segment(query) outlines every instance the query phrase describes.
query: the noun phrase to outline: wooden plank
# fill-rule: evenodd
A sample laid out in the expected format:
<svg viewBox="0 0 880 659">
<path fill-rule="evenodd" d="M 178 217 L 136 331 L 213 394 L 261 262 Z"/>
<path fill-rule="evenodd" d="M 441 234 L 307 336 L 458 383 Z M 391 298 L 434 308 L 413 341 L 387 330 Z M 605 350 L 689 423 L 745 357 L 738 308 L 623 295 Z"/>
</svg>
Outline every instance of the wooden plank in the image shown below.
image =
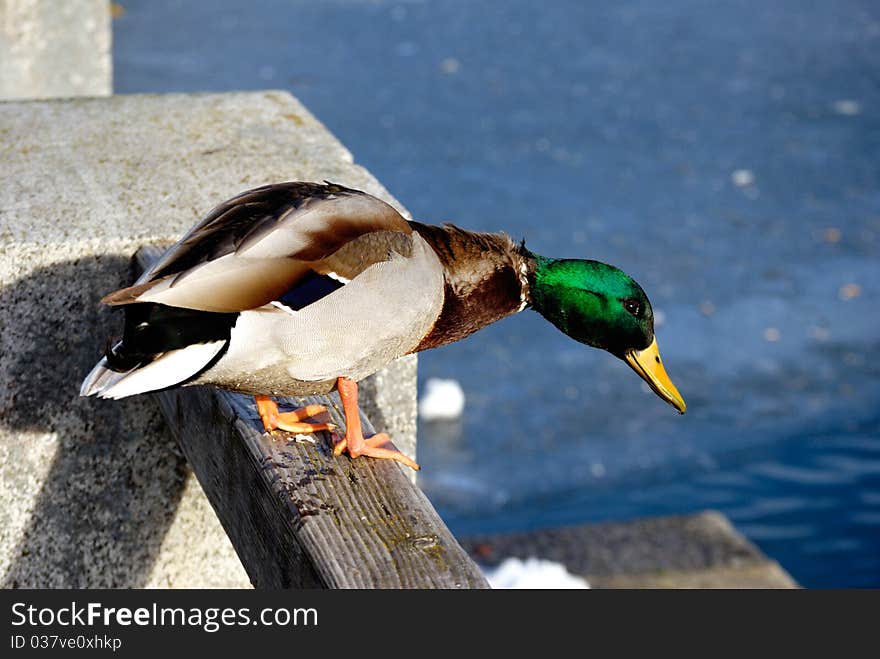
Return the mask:
<svg viewBox="0 0 880 659">
<path fill-rule="evenodd" d="M 169 390 L 155 394 L 165 416 L 256 588 L 488 588 L 484 577 L 425 497 L 396 462 L 333 455 L 328 433 L 316 433 L 314 443 L 291 441 L 292 434 L 264 434 L 252 397 L 200 386 Z M 316 402 L 328 407 L 330 419 L 344 432 L 345 423 L 337 393 L 329 395 L 278 400 L 282 410 Z M 159 248 L 142 248 L 136 256 L 141 269 L 158 257 Z M 374 432 L 369 421 L 362 415 L 365 434 Z"/>
</svg>

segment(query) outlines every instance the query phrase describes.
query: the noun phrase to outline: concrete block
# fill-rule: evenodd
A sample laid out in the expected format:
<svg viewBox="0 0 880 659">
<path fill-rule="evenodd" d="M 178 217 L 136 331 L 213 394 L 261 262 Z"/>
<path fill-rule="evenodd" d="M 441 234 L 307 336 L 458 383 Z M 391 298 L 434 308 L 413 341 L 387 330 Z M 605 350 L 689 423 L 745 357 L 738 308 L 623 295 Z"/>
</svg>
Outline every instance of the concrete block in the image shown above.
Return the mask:
<svg viewBox="0 0 880 659">
<path fill-rule="evenodd" d="M 41 587 L 238 586 L 248 583 L 239 562 L 163 423 L 150 394 L 117 402 L 78 398 L 79 383 L 102 351 L 105 336 L 121 333 L 120 317 L 97 303 L 102 294 L 130 281 L 129 259 L 140 244 L 172 242 L 217 203 L 245 189 L 273 181 L 327 179 L 359 188 L 401 206 L 299 102 L 285 92 L 110 97 L 105 99 L 0 103 L 0 155 L 5 181 L 0 188 L 0 426 L 0 586 Z M 415 443 L 415 357 L 399 361 L 364 387 L 365 402 L 378 427 L 388 430 L 403 449 Z"/>
<path fill-rule="evenodd" d="M 106 96 L 112 93 L 111 36 L 110 3 L 106 0 L 0 0 L 0 99 L 36 99 L 81 96 Z"/>
<path fill-rule="evenodd" d="M 753 544 L 740 534 L 723 514 L 715 511 L 704 511 L 696 514 L 588 524 L 490 536 L 476 536 L 462 540 L 461 544 L 477 561 L 487 565 L 496 565 L 509 556 L 523 559 L 535 557 L 563 564 L 570 573 L 583 576 L 593 588 L 798 588 L 797 584 L 779 564 L 769 559 Z"/>
</svg>

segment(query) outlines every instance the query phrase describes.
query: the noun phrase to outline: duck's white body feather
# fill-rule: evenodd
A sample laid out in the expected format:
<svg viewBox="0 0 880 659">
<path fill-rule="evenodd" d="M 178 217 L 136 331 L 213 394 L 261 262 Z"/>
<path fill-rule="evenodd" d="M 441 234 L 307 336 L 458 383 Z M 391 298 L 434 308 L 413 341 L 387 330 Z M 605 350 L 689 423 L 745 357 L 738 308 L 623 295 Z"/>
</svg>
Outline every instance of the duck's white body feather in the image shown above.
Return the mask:
<svg viewBox="0 0 880 659">
<path fill-rule="evenodd" d="M 243 193 L 216 208 L 164 254 L 133 286 L 108 295 L 103 301 L 116 305 L 153 303 L 139 307 L 187 310 L 182 316 L 189 324 L 182 328 L 190 344 L 182 346 L 175 328 L 165 324 L 182 318 L 159 314 L 151 327 L 167 331 L 169 346 L 156 348 L 153 338 L 144 364 L 139 328 L 150 323 L 126 323 L 126 337 L 91 372 L 82 385 L 82 394 L 118 398 L 181 384 L 210 384 L 245 393 L 287 395 L 326 392 L 338 376 L 360 381 L 396 358 L 414 350 L 439 317 L 444 303 L 444 268 L 434 250 L 390 205 L 366 194 L 334 185 L 290 183 L 263 187 Z M 198 321 L 212 323 L 222 317 L 223 340 L 195 337 Z M 331 288 L 302 301 L 302 294 L 316 278 L 330 280 Z M 133 357 L 137 365 L 124 373 L 118 365 Z"/>
<path fill-rule="evenodd" d="M 341 377 L 359 380 L 379 370 L 391 360 L 411 352 L 431 328 L 441 311 L 443 300 L 443 269 L 436 255 L 418 234 L 412 234 L 413 248 L 409 258 L 393 252 L 388 260 L 373 264 L 338 290 L 296 312 L 270 305 L 241 313 L 232 331 L 228 349 L 219 362 L 196 379 L 196 383 L 212 384 L 239 391 L 270 390 L 285 395 L 284 383 L 292 380 L 300 382 L 319 382 Z M 258 374 L 259 382 L 249 383 Z M 294 393 L 301 391 L 302 386 L 296 386 Z"/>
</svg>

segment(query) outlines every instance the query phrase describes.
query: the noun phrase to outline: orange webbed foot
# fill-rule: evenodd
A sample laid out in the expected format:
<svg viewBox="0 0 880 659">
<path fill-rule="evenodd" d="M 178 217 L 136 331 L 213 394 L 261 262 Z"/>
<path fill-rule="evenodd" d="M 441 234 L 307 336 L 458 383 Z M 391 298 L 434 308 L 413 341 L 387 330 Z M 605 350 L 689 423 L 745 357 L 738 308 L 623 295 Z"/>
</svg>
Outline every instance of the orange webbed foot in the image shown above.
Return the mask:
<svg viewBox="0 0 880 659">
<path fill-rule="evenodd" d="M 337 384 L 346 420 L 346 436 L 335 445 L 333 451 L 334 455 L 340 455 L 346 450 L 353 459 L 363 455 L 380 459 L 389 459 L 397 461 L 415 470 L 420 470 L 419 465 L 413 460 L 393 447 L 385 447 L 391 443 L 390 437 L 385 433 L 378 433 L 368 438 L 363 437 L 357 401 L 357 383 L 346 378 L 339 378 Z"/>
<path fill-rule="evenodd" d="M 390 437 L 385 433 L 379 433 L 368 438 L 360 437 L 360 441 L 354 440 L 355 449 L 350 448 L 350 439 L 348 434 L 334 446 L 334 455 L 341 455 L 343 451 L 348 450 L 349 455 L 354 458 L 364 455 L 375 458 L 395 460 L 415 470 L 420 470 L 420 466 L 406 455 L 394 448 L 385 448 L 385 444 L 390 444 Z"/>
<path fill-rule="evenodd" d="M 314 417 L 327 411 L 326 407 L 319 405 L 310 405 L 288 412 L 279 412 L 277 403 L 267 396 L 255 396 L 257 410 L 263 423 L 266 432 L 270 432 L 276 428 L 295 433 L 308 434 L 324 430 L 333 430 L 336 426 L 331 423 L 309 423 L 302 420 Z"/>
</svg>

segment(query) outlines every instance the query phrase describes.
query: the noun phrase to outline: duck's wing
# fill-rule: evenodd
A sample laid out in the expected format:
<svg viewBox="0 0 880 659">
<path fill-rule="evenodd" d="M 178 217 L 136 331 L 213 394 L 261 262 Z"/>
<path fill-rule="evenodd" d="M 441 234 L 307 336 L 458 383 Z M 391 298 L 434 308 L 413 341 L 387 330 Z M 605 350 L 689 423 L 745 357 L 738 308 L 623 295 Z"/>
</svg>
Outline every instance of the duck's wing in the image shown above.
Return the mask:
<svg viewBox="0 0 880 659">
<path fill-rule="evenodd" d="M 330 183 L 289 182 L 264 186 L 243 193 L 219 205 L 174 245 L 132 286 L 110 293 L 101 301 L 111 305 L 151 302 L 178 307 L 217 312 L 233 312 L 256 308 L 280 300 L 300 283 L 305 283 L 316 274 L 344 280 L 351 279 L 371 264 L 388 258 L 389 250 L 407 251 L 411 243 L 412 229 L 403 217 L 390 205 L 365 193 Z"/>
</svg>

